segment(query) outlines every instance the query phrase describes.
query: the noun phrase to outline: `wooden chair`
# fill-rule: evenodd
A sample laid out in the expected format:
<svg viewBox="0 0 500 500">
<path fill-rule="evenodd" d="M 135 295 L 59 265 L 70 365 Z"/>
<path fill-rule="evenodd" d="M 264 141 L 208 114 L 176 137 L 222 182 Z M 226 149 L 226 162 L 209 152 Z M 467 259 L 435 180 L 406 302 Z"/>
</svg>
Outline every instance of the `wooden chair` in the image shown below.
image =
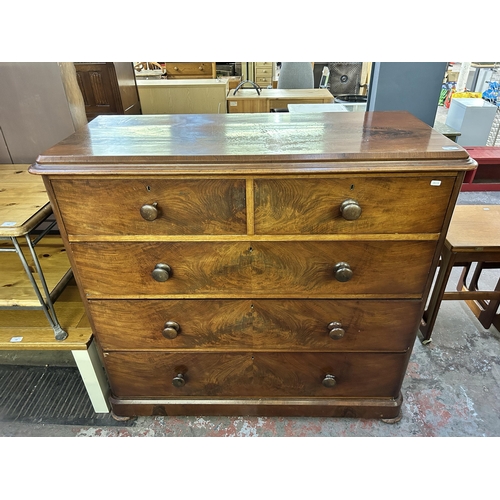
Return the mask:
<svg viewBox="0 0 500 500">
<path fill-rule="evenodd" d="M 465 300 L 484 328 L 488 329 L 493 325 L 500 330 L 500 316 L 497 312 L 500 304 L 500 279 L 493 290 L 479 290 L 479 280 L 484 269 L 500 269 L 500 205 L 489 206 L 479 205 L 458 205 L 455 209 L 450 225 L 445 243 L 435 284 L 431 294 L 428 306 L 424 312 L 420 328 L 423 344 L 429 343 L 442 300 Z M 453 267 L 464 267 L 455 292 L 449 292 L 445 291 Z M 466 281 L 473 263 L 477 263 L 469 285 Z"/>
</svg>

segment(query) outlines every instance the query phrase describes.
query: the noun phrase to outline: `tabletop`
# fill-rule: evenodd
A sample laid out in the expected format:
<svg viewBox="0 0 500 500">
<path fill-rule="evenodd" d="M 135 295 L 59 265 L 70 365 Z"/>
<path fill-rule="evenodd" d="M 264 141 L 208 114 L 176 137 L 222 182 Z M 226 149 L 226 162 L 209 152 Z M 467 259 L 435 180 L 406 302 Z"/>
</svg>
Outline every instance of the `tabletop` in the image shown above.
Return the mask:
<svg viewBox="0 0 500 500">
<path fill-rule="evenodd" d="M 1 164 L 0 169 L 0 237 L 15 237 L 27 234 L 50 214 L 52 210 L 42 179 L 38 176 L 32 175 L 28 172 L 29 165 L 23 164 Z"/>
<path fill-rule="evenodd" d="M 454 251 L 468 251 L 472 250 L 487 251 L 496 251 L 500 250 L 500 205 L 456 205 L 447 235 L 447 246 L 451 245 Z"/>
</svg>

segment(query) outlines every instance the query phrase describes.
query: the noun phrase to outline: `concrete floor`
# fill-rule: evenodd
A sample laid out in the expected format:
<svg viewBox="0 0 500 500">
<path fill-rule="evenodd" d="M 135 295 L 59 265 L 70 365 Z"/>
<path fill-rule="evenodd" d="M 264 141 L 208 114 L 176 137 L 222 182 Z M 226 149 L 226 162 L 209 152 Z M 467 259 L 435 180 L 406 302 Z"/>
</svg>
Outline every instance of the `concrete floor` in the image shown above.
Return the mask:
<svg viewBox="0 0 500 500">
<path fill-rule="evenodd" d="M 458 301 L 444 301 L 441 306 L 430 345 L 424 346 L 417 338 L 402 388 L 403 400 L 401 421 L 393 425 L 374 420 L 319 418 L 251 417 L 139 417 L 128 426 L 99 427 L 59 426 L 39 424 L 0 423 L 0 437 L 15 436 L 107 437 L 114 436 L 182 437 L 186 436 L 269 437 L 418 437 L 500 437 L 500 333 L 494 328 L 484 329 L 465 303 Z M 0 353 L 0 363 L 68 366 L 74 363 L 70 353 Z M 458 204 L 500 204 L 500 192 L 469 192 L 460 194 Z M 484 288 L 494 286 L 500 277 L 498 270 L 490 270 L 484 273 Z M 457 282 L 460 270 L 456 268 L 450 277 L 449 290 Z M 445 120 L 446 112 L 439 108 L 437 119 Z"/>
</svg>

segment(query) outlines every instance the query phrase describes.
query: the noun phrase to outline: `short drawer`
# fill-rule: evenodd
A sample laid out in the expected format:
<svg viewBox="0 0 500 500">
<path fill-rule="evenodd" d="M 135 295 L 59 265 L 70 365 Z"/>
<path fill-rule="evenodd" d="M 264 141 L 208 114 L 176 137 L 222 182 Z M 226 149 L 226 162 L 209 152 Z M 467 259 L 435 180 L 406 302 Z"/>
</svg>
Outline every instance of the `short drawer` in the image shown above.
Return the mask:
<svg viewBox="0 0 500 500">
<path fill-rule="evenodd" d="M 128 298 L 152 296 L 159 298 L 175 295 L 192 295 L 230 297 L 260 296 L 295 297 L 349 298 L 348 294 L 418 294 L 418 299 L 423 291 L 436 246 L 436 241 L 309 241 L 171 242 L 72 243 L 71 247 L 79 276 L 85 292 L 89 298 Z"/>
<path fill-rule="evenodd" d="M 251 351 L 256 350 L 295 351 L 406 351 L 412 346 L 421 315 L 421 301 L 380 300 L 267 300 L 263 299 L 229 300 L 173 300 L 91 300 L 89 305 L 101 347 L 105 350 L 183 350 L 230 350 Z"/>
<path fill-rule="evenodd" d="M 249 396 L 274 397 L 397 397 L 404 374 L 408 354 L 336 353 L 170 353 L 148 352 L 104 352 L 104 358 L 112 392 L 117 397 L 245 397 Z"/>
<path fill-rule="evenodd" d="M 269 75 L 269 77 L 261 76 L 257 76 L 256 79 L 256 83 L 260 86 L 266 86 L 271 84 L 272 83 L 272 79 Z"/>
<path fill-rule="evenodd" d="M 116 179 L 53 179 L 52 184 L 68 235 L 144 235 L 173 234 L 177 235 L 206 234 L 245 234 L 247 229 L 246 224 L 246 199 L 244 179 L 227 180 L 214 180 L 208 179 L 186 180 L 160 179 L 151 178 L 130 180 Z"/>
<path fill-rule="evenodd" d="M 361 177 L 352 176 L 343 178 L 327 179 L 255 179 L 255 234 L 354 234 L 379 233 L 383 234 L 400 233 L 437 233 L 441 231 L 445 214 L 455 182 L 455 177 Z"/>
</svg>

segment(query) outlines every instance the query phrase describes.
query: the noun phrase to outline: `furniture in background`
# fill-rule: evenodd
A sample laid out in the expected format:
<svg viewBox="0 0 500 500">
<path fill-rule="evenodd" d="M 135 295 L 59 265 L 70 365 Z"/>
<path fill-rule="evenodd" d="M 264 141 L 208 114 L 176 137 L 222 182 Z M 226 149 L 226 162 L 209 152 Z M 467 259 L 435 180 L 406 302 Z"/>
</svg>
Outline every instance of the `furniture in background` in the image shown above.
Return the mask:
<svg viewBox="0 0 500 500">
<path fill-rule="evenodd" d="M 370 88 L 367 98 L 367 111 L 392 111 L 403 110 L 409 112 L 426 123 L 430 126 L 434 126 L 437 110 L 437 106 L 442 88 L 443 80 L 448 67 L 448 62 L 373 62 L 370 80 Z M 457 128 L 450 124 L 453 128 Z"/>
<path fill-rule="evenodd" d="M 168 79 L 205 79 L 216 78 L 216 62 L 164 62 L 164 70 Z"/>
<path fill-rule="evenodd" d="M 186 114 L 227 113 L 226 97 L 229 91 L 229 85 L 228 78 L 218 78 L 216 79 L 194 79 L 182 80 L 178 79 L 170 80 L 137 80 L 137 86 L 142 108 L 142 113 L 146 115 L 153 114 Z"/>
<path fill-rule="evenodd" d="M 270 62 L 256 62 L 254 68 L 255 73 L 255 77 L 254 82 L 258 84 L 262 88 L 266 88 L 272 86 L 273 78 L 273 73 L 274 63 Z"/>
<path fill-rule="evenodd" d="M 480 98 L 452 98 L 445 124 L 457 130 L 462 134 L 457 138 L 457 143 L 465 147 L 470 146 L 485 146 L 489 136 L 498 107 L 491 103 Z"/>
<path fill-rule="evenodd" d="M 428 306 L 423 315 L 420 330 L 423 337 L 422 341 L 425 345 L 430 342 L 432 333 L 442 300 L 465 300 L 484 328 L 488 329 L 493 324 L 500 330 L 500 318 L 497 313 L 500 302 L 500 279 L 496 285 L 495 289 L 489 291 L 479 290 L 478 283 L 483 269 L 500 269 L 500 205 L 459 205 L 455 208 L 442 251 L 441 261 L 434 288 Z M 455 292 L 446 292 L 446 287 L 453 267 L 464 267 Z M 477 263 L 469 285 L 466 282 L 472 263 Z"/>
<path fill-rule="evenodd" d="M 241 88 L 235 92 L 235 89 L 229 92 L 227 98 L 227 105 L 228 113 L 267 113 L 274 109 L 287 108 L 288 104 L 311 103 L 329 103 L 333 102 L 333 97 L 329 91 L 325 89 L 263 89 L 258 92 L 254 89 Z"/>
<path fill-rule="evenodd" d="M 112 392 L 110 401 L 115 415 L 281 415 L 399 419 L 402 401 L 401 386 L 451 215 L 466 171 L 476 166 L 463 148 L 445 149 L 450 141 L 406 112 L 389 113 L 287 114 L 212 115 L 99 116 L 84 130 L 46 151 L 29 171 L 42 175 L 56 214 L 102 353 Z"/>
<path fill-rule="evenodd" d="M 473 191 L 500 191 L 500 147 L 492 146 L 483 146 L 481 147 L 465 147 L 469 154 L 478 164 L 477 169 L 467 173 L 462 186 L 462 191 L 466 192 Z"/>
<path fill-rule="evenodd" d="M 32 62 L 28 63 L 0 62 L 0 164 L 20 164 L 33 162 L 42 151 L 65 138 L 87 122 L 82 96 L 79 90 L 73 63 L 50 63 Z"/>
<path fill-rule="evenodd" d="M 0 277 L 0 350 L 71 350 L 96 412 L 109 412 L 107 397 L 107 383 L 81 299 L 77 294 L 61 303 L 56 315 L 56 302 L 65 291 L 73 276 L 67 254 L 60 236 L 48 234 L 53 224 L 39 232 L 39 227 L 53 212 L 44 186 L 40 178 L 28 173 L 28 165 L 0 165 L 1 184 L 0 195 L 0 263 L 2 270 Z"/>
<path fill-rule="evenodd" d="M 310 62 L 282 62 L 277 86 L 278 89 L 310 89 L 314 88 L 313 64 Z"/>
<path fill-rule="evenodd" d="M 327 103 L 325 104 L 289 104 L 288 107 L 289 112 L 298 113 L 306 113 L 329 112 L 366 112 L 366 103 Z"/>
<path fill-rule="evenodd" d="M 75 65 L 78 82 L 83 98 L 88 121 L 102 114 L 141 114 L 141 106 L 137 89 L 133 62 L 76 62 Z"/>
</svg>

